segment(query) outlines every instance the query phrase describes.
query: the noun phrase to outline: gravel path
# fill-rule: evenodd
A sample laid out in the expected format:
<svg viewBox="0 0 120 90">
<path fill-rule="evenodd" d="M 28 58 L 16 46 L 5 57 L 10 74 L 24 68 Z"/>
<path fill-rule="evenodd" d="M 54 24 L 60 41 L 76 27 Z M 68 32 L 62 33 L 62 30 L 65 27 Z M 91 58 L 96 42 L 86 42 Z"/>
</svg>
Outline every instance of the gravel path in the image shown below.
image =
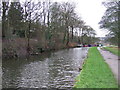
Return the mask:
<svg viewBox="0 0 120 90">
<path fill-rule="evenodd" d="M 108 64 L 112 71 L 119 85 L 120 85 L 120 68 L 117 66 L 120 65 L 120 60 L 118 60 L 118 56 L 115 55 L 108 51 L 104 50 L 99 47 L 98 48 L 98 49 L 105 60 L 107 64 Z M 118 70 L 118 68 L 119 68 L 119 69 Z"/>
</svg>

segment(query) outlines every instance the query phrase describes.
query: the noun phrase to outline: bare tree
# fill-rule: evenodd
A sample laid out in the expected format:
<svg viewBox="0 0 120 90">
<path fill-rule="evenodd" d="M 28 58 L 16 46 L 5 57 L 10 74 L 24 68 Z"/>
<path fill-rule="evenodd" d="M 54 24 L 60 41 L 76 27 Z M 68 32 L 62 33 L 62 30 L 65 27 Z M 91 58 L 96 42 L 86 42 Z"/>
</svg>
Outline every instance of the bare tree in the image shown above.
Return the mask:
<svg viewBox="0 0 120 90">
<path fill-rule="evenodd" d="M 41 2 L 38 2 L 36 3 L 31 0 L 29 1 L 25 1 L 23 5 L 24 6 L 25 16 L 25 21 L 27 26 L 25 34 L 26 34 L 25 37 L 26 35 L 27 43 L 27 50 L 28 56 L 30 53 L 30 33 L 31 27 L 31 23 L 39 19 L 39 17 L 41 14 L 40 12 L 38 15 L 38 13 L 41 8 Z"/>
</svg>

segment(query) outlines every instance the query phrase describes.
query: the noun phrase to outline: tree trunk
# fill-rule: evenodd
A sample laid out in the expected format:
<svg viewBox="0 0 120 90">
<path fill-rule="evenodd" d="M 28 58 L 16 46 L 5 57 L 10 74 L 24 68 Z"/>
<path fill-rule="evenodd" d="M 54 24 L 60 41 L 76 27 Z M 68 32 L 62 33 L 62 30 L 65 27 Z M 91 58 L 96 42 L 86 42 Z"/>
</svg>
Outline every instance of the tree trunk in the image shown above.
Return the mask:
<svg viewBox="0 0 120 90">
<path fill-rule="evenodd" d="M 81 39 L 81 44 L 83 44 L 83 29 L 80 31 L 82 31 L 81 34 L 82 32 Z"/>
<path fill-rule="evenodd" d="M 26 5 L 25 8 L 25 25 L 27 26 L 28 25 L 27 22 L 27 16 Z M 25 28 L 25 39 L 27 43 L 27 28 Z"/>
<path fill-rule="evenodd" d="M 120 0 L 118 3 L 118 30 L 119 28 L 118 35 L 118 46 L 120 49 Z"/>
<path fill-rule="evenodd" d="M 71 26 L 72 32 L 72 41 L 73 39 L 73 26 Z"/>
<path fill-rule="evenodd" d="M 30 35 L 31 23 L 31 13 L 30 11 L 29 23 L 28 31 L 28 35 L 27 40 L 28 40 L 27 47 L 27 53 L 29 57 L 30 53 Z"/>
<path fill-rule="evenodd" d="M 64 44 L 66 36 L 66 29 L 64 35 L 63 40 L 63 44 Z"/>
<path fill-rule="evenodd" d="M 6 11 L 5 6 L 5 2 L 2 2 L 3 7 L 2 5 L 3 10 L 2 15 L 3 13 L 2 18 L 2 37 L 5 38 L 5 18 L 6 14 L 5 16 Z"/>
<path fill-rule="evenodd" d="M 2 37 L 5 38 L 5 19 L 3 15 L 2 20 Z"/>
<path fill-rule="evenodd" d="M 67 25 L 67 40 L 66 44 L 68 47 L 69 41 L 69 30 Z"/>
<path fill-rule="evenodd" d="M 46 14 L 45 11 L 45 2 L 43 2 L 43 16 L 44 18 L 43 21 L 45 27 Z"/>
</svg>

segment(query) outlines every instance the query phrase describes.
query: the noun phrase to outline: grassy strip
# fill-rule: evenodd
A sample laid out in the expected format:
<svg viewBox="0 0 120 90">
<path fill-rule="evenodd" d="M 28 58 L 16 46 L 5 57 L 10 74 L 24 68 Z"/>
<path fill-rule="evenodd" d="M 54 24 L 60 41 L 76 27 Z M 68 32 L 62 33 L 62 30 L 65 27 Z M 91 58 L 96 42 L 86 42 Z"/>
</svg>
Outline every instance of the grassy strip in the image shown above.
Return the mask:
<svg viewBox="0 0 120 90">
<path fill-rule="evenodd" d="M 120 56 L 120 53 L 118 48 L 116 47 L 104 47 L 104 49 L 105 49 L 118 56 Z"/>
<path fill-rule="evenodd" d="M 118 88 L 117 83 L 111 70 L 107 64 L 105 63 L 103 58 L 100 53 L 97 49 L 96 47 L 92 47 L 91 49 L 90 47 L 88 54 L 88 58 L 86 60 L 82 70 L 78 77 L 76 78 L 76 82 L 74 86 L 74 88 Z"/>
</svg>

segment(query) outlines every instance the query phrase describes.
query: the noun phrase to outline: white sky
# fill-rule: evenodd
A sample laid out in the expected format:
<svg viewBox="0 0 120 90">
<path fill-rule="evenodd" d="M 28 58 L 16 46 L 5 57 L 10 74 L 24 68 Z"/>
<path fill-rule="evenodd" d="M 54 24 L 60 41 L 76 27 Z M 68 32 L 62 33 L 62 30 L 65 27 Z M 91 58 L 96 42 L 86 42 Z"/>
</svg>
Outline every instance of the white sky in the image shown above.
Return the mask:
<svg viewBox="0 0 120 90">
<path fill-rule="evenodd" d="M 102 17 L 103 16 L 106 9 L 102 4 L 103 1 L 106 1 L 104 0 L 53 0 L 51 1 L 64 2 L 68 2 L 66 1 L 71 2 L 75 2 L 76 6 L 76 11 L 78 14 L 79 15 L 82 17 L 82 21 L 83 19 L 86 23 L 86 25 L 90 25 L 95 31 L 96 29 L 97 37 L 104 37 L 107 33 L 107 31 L 105 30 L 99 29 L 99 25 L 98 24 L 100 21 Z"/>
</svg>

